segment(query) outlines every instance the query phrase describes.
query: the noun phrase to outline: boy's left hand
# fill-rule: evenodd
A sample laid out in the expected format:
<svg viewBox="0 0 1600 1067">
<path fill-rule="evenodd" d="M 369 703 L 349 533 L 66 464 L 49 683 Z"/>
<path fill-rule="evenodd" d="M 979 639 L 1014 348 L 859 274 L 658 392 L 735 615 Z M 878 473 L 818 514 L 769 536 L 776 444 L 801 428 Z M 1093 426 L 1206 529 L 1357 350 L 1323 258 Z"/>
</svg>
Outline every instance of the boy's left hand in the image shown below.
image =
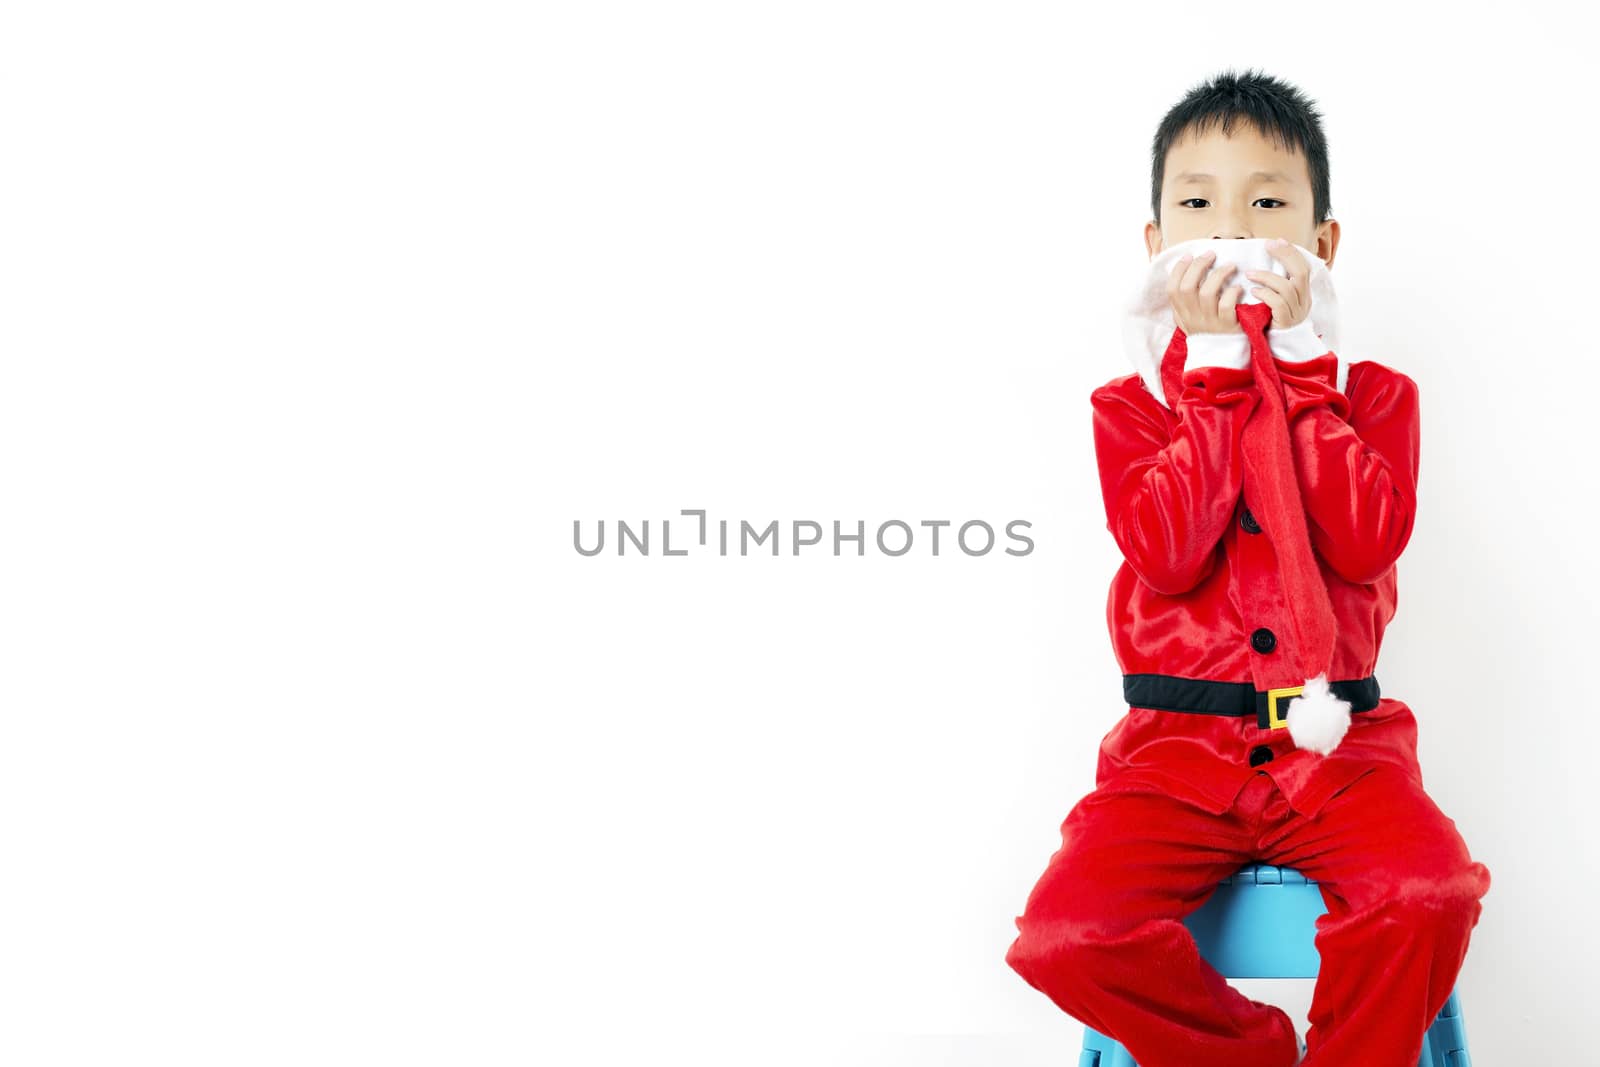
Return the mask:
<svg viewBox="0 0 1600 1067">
<path fill-rule="evenodd" d="M 1287 329 L 1298 324 L 1306 318 L 1311 306 L 1309 287 L 1310 270 L 1304 256 L 1289 242 L 1280 239 L 1276 244 L 1269 241 L 1266 246 L 1268 252 L 1287 268 L 1288 278 L 1269 271 L 1244 271 L 1245 276 L 1260 286 L 1251 290 L 1254 295 L 1273 309 L 1271 328 Z"/>
</svg>

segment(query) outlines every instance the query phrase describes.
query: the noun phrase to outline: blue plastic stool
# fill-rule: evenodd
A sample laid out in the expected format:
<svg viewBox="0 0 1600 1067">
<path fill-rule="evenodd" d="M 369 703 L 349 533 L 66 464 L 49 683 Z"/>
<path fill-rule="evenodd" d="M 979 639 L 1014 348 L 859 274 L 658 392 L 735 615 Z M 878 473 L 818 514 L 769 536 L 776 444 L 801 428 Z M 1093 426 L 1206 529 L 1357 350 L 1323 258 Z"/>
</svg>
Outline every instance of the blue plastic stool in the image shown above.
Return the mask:
<svg viewBox="0 0 1600 1067">
<path fill-rule="evenodd" d="M 1184 920 L 1198 944 L 1202 956 L 1226 978 L 1316 978 L 1321 960 L 1312 939 L 1316 918 L 1327 911 L 1319 886 L 1294 869 L 1257 863 L 1246 866 L 1222 882 L 1211 898 Z M 1458 995 L 1454 990 L 1425 1036 L 1418 1067 L 1472 1067 Z M 1120 1043 L 1087 1026 L 1078 1067 L 1139 1067 Z"/>
</svg>

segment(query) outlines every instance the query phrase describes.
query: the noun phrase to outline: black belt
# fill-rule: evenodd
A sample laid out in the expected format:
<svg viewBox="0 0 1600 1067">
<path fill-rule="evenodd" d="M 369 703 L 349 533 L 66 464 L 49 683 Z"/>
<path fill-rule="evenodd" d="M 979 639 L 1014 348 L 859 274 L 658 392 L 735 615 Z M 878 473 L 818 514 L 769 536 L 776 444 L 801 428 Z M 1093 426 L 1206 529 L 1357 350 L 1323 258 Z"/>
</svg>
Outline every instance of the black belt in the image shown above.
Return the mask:
<svg viewBox="0 0 1600 1067">
<path fill-rule="evenodd" d="M 1260 729 L 1286 728 L 1287 701 L 1302 692 L 1304 685 L 1263 691 L 1256 690 L 1251 683 L 1232 683 L 1147 673 L 1123 675 L 1124 696 L 1130 706 L 1177 712 L 1238 717 L 1254 716 Z M 1329 688 L 1334 695 L 1350 702 L 1352 713 L 1372 710 L 1378 706 L 1381 696 L 1375 674 L 1364 678 L 1329 682 Z"/>
</svg>

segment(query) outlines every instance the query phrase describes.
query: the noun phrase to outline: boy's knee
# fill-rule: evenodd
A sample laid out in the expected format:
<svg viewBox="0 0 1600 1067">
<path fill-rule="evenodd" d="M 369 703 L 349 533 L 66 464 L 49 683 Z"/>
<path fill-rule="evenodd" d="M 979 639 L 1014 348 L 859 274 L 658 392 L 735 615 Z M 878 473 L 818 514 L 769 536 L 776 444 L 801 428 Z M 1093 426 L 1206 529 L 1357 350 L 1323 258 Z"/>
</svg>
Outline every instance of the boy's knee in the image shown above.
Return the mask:
<svg viewBox="0 0 1600 1067">
<path fill-rule="evenodd" d="M 1074 966 L 1084 942 L 1083 938 L 1076 933 L 1072 924 L 1060 921 L 1038 922 L 1024 918 L 1018 920 L 1019 934 L 1007 951 L 1006 961 L 1013 970 L 1037 986 L 1041 973 L 1055 974 Z"/>
<path fill-rule="evenodd" d="M 1388 908 L 1470 918 L 1474 924 L 1481 909 L 1480 901 L 1490 887 L 1490 873 L 1482 863 L 1467 861 L 1434 871 L 1410 873 L 1380 886 L 1376 902 Z"/>
<path fill-rule="evenodd" d="M 1006 961 L 1012 968 L 1035 985 L 1039 976 L 1048 975 L 1059 981 L 1063 976 L 1086 976 L 1094 974 L 1107 956 L 1125 951 L 1126 936 L 1119 936 L 1101 923 L 1080 921 L 1059 917 L 1046 920 L 1030 920 L 1025 917 L 1018 920 L 1019 934 L 1007 951 Z"/>
</svg>

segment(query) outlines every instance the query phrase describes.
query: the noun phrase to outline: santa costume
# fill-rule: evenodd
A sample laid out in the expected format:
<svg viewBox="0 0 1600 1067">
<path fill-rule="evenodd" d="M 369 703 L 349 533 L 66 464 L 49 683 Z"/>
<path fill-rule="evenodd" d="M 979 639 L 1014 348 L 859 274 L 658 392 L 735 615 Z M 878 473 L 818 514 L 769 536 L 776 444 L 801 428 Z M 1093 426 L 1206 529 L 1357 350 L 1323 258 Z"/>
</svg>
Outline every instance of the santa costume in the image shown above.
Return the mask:
<svg viewBox="0 0 1600 1067">
<path fill-rule="evenodd" d="M 1108 528 L 1124 556 L 1107 596 L 1107 621 L 1128 707 L 1100 743 L 1095 789 L 1076 804 L 1061 826 L 1062 840 L 1028 899 L 1006 962 L 1069 1015 L 1122 1043 L 1142 1067 L 1292 1067 L 1298 1055 L 1294 1025 L 1284 1010 L 1244 997 L 1201 958 L 1183 919 L 1239 868 L 1254 861 L 1293 867 L 1319 883 L 1328 907 L 1314 935 L 1322 965 L 1312 1001 L 1305 1063 L 1317 1067 L 1414 1067 L 1427 1028 L 1453 989 L 1491 877 L 1423 789 L 1413 712 L 1399 699 L 1381 696 L 1374 671 L 1383 632 L 1396 610 L 1396 561 L 1412 534 L 1420 438 L 1418 390 L 1411 378 L 1380 363 L 1339 358 L 1337 303 L 1326 266 L 1312 251 L 1295 245 L 1312 270 L 1310 315 L 1291 329 L 1271 328 L 1272 308 L 1244 291 L 1236 311 L 1242 333 L 1185 335 L 1173 320 L 1165 286 L 1178 257 L 1214 250 L 1220 263 L 1262 264 L 1265 240 L 1199 240 L 1173 246 L 1155 257 L 1126 314 L 1133 371 L 1092 391 L 1093 431 Z"/>
</svg>

